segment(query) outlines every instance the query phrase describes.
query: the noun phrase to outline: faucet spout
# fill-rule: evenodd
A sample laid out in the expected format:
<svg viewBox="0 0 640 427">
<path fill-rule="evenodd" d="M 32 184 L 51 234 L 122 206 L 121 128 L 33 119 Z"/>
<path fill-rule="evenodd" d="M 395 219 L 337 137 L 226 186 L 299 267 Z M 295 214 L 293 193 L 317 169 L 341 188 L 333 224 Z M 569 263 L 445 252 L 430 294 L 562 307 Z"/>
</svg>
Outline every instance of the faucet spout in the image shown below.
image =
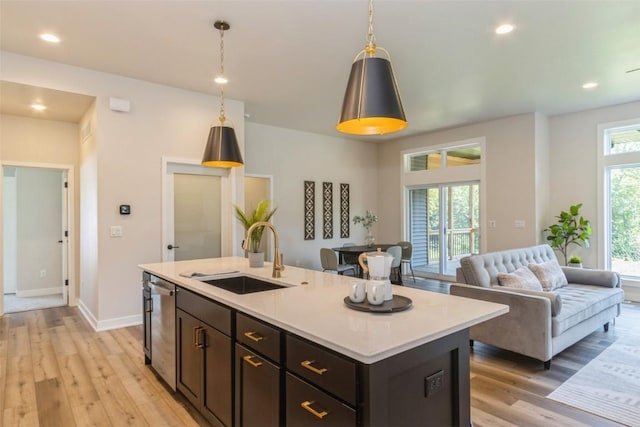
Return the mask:
<svg viewBox="0 0 640 427">
<path fill-rule="evenodd" d="M 274 252 L 273 267 L 272 278 L 281 278 L 281 272 L 285 269 L 283 261 L 283 255 L 279 251 L 279 237 L 277 232 L 274 226 L 270 222 L 264 221 L 259 221 L 250 226 L 247 230 L 244 241 L 242 247 L 244 250 L 248 250 L 250 243 L 250 239 L 253 233 L 257 228 L 262 227 L 266 227 L 270 229 L 273 233 L 274 237 Z"/>
</svg>

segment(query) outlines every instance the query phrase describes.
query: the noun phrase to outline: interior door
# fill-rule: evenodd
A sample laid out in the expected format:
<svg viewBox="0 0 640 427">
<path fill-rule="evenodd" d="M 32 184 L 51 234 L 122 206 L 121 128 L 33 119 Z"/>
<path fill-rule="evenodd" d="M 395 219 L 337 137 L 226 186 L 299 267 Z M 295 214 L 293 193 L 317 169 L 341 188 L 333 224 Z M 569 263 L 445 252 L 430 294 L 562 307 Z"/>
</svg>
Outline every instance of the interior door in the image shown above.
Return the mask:
<svg viewBox="0 0 640 427">
<path fill-rule="evenodd" d="M 222 244 L 222 182 L 221 171 L 217 168 L 207 168 L 194 164 L 188 164 L 168 163 L 165 179 L 165 216 L 164 220 L 165 231 L 163 241 L 163 261 L 174 261 L 220 257 Z"/>
</svg>

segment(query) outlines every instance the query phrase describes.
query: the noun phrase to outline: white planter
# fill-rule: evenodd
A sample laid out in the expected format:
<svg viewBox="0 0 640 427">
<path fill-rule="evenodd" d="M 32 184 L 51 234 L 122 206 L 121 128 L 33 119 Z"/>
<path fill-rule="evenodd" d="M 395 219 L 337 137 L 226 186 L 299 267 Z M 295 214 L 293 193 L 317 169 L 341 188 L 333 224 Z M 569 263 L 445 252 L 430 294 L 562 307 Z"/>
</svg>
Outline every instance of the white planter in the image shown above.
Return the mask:
<svg viewBox="0 0 640 427">
<path fill-rule="evenodd" d="M 264 265 L 264 260 L 265 256 L 264 252 L 259 252 L 255 253 L 253 252 L 249 252 L 248 254 L 249 262 L 249 266 L 255 268 L 263 267 Z"/>
<path fill-rule="evenodd" d="M 583 268 L 583 267 L 582 263 L 570 263 L 572 262 L 568 263 L 569 268 L 570 267 L 579 268 Z"/>
</svg>

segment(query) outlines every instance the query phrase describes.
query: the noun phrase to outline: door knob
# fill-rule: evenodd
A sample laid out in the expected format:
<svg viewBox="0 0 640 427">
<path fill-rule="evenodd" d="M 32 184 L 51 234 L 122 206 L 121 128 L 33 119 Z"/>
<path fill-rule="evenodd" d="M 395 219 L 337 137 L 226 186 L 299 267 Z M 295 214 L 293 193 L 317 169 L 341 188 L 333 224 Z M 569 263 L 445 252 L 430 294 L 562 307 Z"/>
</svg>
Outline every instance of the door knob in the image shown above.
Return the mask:
<svg viewBox="0 0 640 427">
<path fill-rule="evenodd" d="M 172 249 L 176 249 L 180 248 L 179 246 L 175 246 L 171 244 L 170 243 L 167 247 L 167 249 L 172 250 Z"/>
</svg>

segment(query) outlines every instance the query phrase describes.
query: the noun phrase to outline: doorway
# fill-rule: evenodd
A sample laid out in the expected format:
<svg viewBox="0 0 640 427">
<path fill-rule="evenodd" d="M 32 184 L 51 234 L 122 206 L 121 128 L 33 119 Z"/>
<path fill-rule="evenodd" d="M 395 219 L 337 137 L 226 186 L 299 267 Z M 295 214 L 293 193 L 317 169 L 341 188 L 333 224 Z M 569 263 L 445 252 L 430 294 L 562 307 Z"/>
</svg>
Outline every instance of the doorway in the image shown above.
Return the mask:
<svg viewBox="0 0 640 427">
<path fill-rule="evenodd" d="M 460 265 L 459 261 L 461 257 L 480 252 L 479 182 L 472 183 L 440 184 L 409 190 L 409 213 L 410 237 L 413 247 L 412 257 L 414 270 L 430 277 L 446 279 L 456 275 L 456 270 Z"/>
<path fill-rule="evenodd" d="M 3 233 L 3 311 L 7 313 L 60 306 L 68 304 L 68 264 L 69 258 L 68 231 L 69 227 L 68 212 L 68 180 L 69 170 L 50 167 L 3 165 L 2 197 Z"/>
</svg>

